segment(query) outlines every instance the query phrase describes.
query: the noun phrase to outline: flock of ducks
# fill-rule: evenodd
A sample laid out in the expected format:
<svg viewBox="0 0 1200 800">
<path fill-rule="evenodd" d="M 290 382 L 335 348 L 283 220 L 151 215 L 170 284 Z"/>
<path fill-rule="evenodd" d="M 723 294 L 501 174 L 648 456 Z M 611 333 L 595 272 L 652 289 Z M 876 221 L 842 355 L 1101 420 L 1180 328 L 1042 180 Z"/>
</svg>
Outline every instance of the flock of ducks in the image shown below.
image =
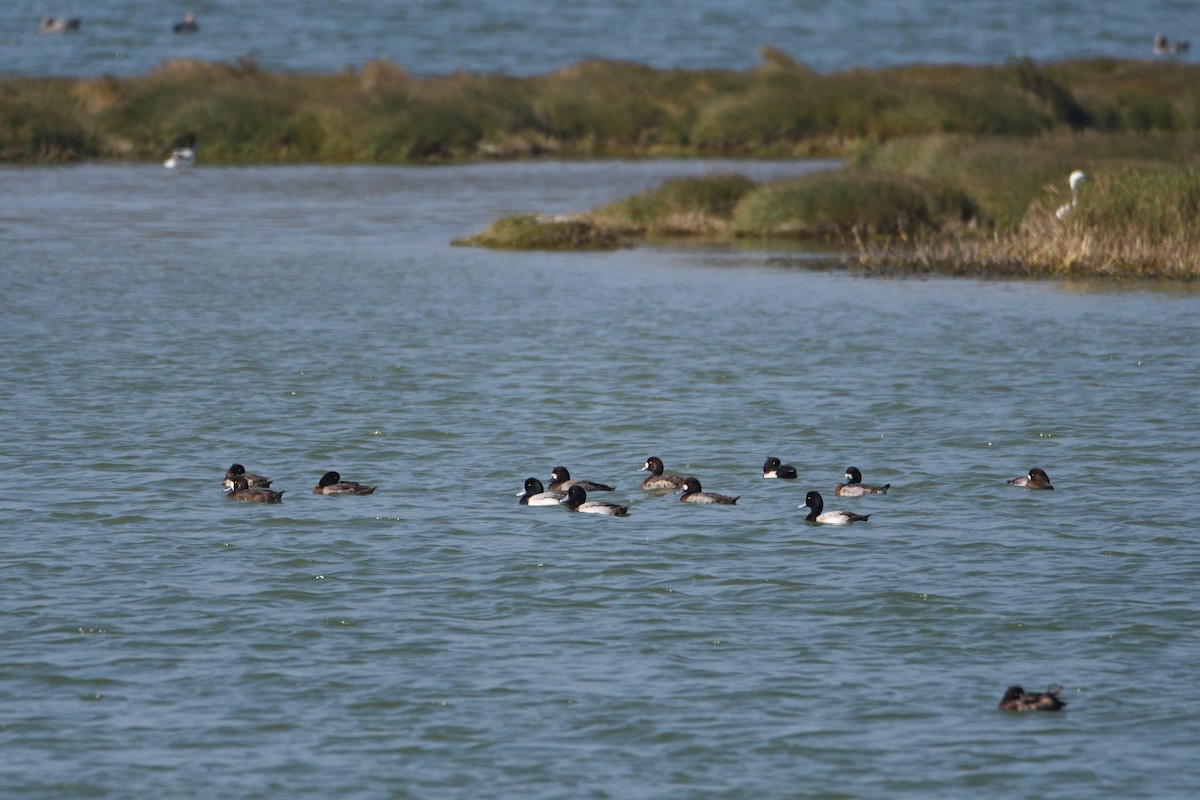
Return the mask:
<svg viewBox="0 0 1200 800">
<path fill-rule="evenodd" d="M 570 512 L 622 517 L 628 515 L 630 505 L 588 499 L 588 492 L 599 493 L 616 491 L 613 485 L 572 478 L 566 467 L 560 465 L 553 468 L 548 489 L 537 477 L 526 478 L 518 503 L 527 506 L 559 506 Z M 673 490 L 684 503 L 720 505 L 735 505 L 739 497 L 703 491 L 697 477 L 667 474 L 661 459 L 651 455 L 639 471 L 651 473 L 640 483 L 643 491 L 659 493 Z M 268 504 L 281 504 L 284 491 L 270 490 L 272 480 L 264 476 L 247 472 L 243 465 L 234 462 L 226 472 L 223 484 L 227 499 Z M 1067 705 L 1058 696 L 1062 686 L 1053 686 L 1043 693 L 1027 692 L 1020 686 L 1009 686 L 996 708 L 1006 711 L 1059 711 Z M 803 508 L 808 508 L 807 522 L 818 524 L 845 525 L 867 520 L 870 515 L 843 511 L 824 511 L 820 492 L 808 491 Z M 311 490 L 314 494 L 333 495 L 371 495 L 377 487 L 343 480 L 337 471 L 328 471 Z M 875 485 L 863 484 L 860 470 L 852 466 L 845 469 L 844 482 L 835 487 L 835 494 L 842 497 L 857 497 L 887 494 L 891 484 Z M 1011 485 L 1037 490 L 1053 490 L 1045 470 L 1034 467 L 1025 475 L 1006 481 Z M 762 477 L 768 479 L 797 479 L 798 473 L 794 466 L 784 464 L 777 458 L 769 456 L 763 464 Z"/>
<path fill-rule="evenodd" d="M 63 34 L 78 31 L 83 20 L 79 17 L 44 17 L 41 21 L 39 31 L 44 34 Z M 171 29 L 176 33 L 195 33 L 199 31 L 199 26 L 196 21 L 194 13 L 189 11 L 184 16 L 183 20 L 174 23 Z"/>
<path fill-rule="evenodd" d="M 566 467 L 556 466 L 551 472 L 548 489 L 537 477 L 526 478 L 517 504 L 531 506 L 560 506 L 571 512 L 591 513 L 608 516 L 629 516 L 630 505 L 588 499 L 588 494 L 616 491 L 611 485 L 572 478 Z M 697 477 L 667 474 L 662 459 L 651 455 L 640 470 L 651 474 L 641 482 L 641 490 L 649 492 L 675 492 L 683 503 L 715 505 L 735 505 L 740 497 L 704 491 Z M 823 496 L 818 491 L 808 491 L 802 508 L 808 509 L 806 521 L 817 524 L 844 525 L 867 521 L 871 515 L 842 510 L 825 511 Z M 873 485 L 863 483 L 861 471 L 855 466 L 845 468 L 844 482 L 835 486 L 834 493 L 840 497 L 858 497 L 887 494 L 891 484 Z M 1034 467 L 1027 474 L 1007 481 L 1011 485 L 1037 490 L 1053 490 L 1048 475 L 1042 468 Z M 798 473 L 794 466 L 783 464 L 777 457 L 768 457 L 762 466 L 762 477 L 768 479 L 797 479 Z"/>
<path fill-rule="evenodd" d="M 281 504 L 284 490 L 276 491 L 269 488 L 273 480 L 264 476 L 247 472 L 242 464 L 235 463 L 226 471 L 223 483 L 226 499 L 267 504 Z M 337 471 L 329 471 L 324 474 L 312 490 L 313 494 L 334 495 L 368 495 L 373 493 L 377 487 L 350 481 L 343 481 Z"/>
<path fill-rule="evenodd" d="M 564 466 L 556 466 L 551 472 L 549 489 L 536 476 L 527 478 L 517 504 L 531 506 L 560 506 L 571 512 L 623 517 L 628 516 L 630 505 L 586 499 L 588 492 L 610 492 L 616 489 L 611 485 L 572 478 Z M 643 491 L 659 493 L 673 491 L 679 495 L 679 502 L 720 505 L 735 505 L 739 497 L 703 491 L 698 478 L 667 474 L 663 462 L 658 456 L 650 456 L 640 470 L 651 473 L 640 483 Z M 1009 686 L 997 706 L 998 710 L 1019 712 L 1034 711 L 1059 711 L 1067 705 L 1058 697 L 1061 687 L 1050 687 L 1045 693 L 1027 692 L 1020 686 Z M 845 525 L 868 520 L 870 515 L 841 510 L 825 512 L 822 495 L 816 491 L 808 491 L 802 508 L 810 509 L 805 521 L 816 524 Z M 891 484 L 875 485 L 863 484 L 860 469 L 852 466 L 845 469 L 844 482 L 835 487 L 834 493 L 841 497 L 858 497 L 887 494 Z M 1007 484 L 1034 490 L 1053 490 L 1047 472 L 1035 466 L 1025 475 L 1008 480 Z M 777 457 L 768 457 L 762 467 L 762 477 L 768 479 L 797 479 L 798 473 L 794 466 L 784 464 Z"/>
</svg>

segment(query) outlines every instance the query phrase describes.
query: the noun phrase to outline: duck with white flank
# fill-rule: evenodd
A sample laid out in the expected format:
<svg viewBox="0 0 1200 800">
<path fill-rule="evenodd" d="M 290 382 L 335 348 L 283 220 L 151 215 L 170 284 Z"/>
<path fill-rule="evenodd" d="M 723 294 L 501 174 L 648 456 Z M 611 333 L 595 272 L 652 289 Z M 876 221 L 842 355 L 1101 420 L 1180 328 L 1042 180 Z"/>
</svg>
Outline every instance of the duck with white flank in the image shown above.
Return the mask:
<svg viewBox="0 0 1200 800">
<path fill-rule="evenodd" d="M 377 487 L 364 485 L 356 482 L 342 481 L 339 473 L 335 471 L 329 471 L 324 474 L 317 485 L 313 489 L 313 493 L 328 495 L 368 495 L 373 493 Z"/>
<path fill-rule="evenodd" d="M 763 468 L 763 478 L 788 479 L 795 479 L 799 476 L 794 466 L 782 464 L 781 460 L 775 457 L 768 457 L 764 463 Z"/>
<path fill-rule="evenodd" d="M 585 489 L 577 485 L 573 485 L 568 488 L 566 497 L 558 502 L 569 512 L 575 512 L 624 517 L 628 516 L 629 506 L 600 501 L 588 501 Z"/>
<path fill-rule="evenodd" d="M 806 496 L 806 503 L 799 508 L 808 508 L 810 512 L 806 517 L 806 521 L 820 524 L 837 525 L 846 525 L 861 521 L 867 521 L 870 515 L 864 515 L 842 510 L 830 511 L 824 511 L 823 499 L 819 492 L 809 491 Z"/>
<path fill-rule="evenodd" d="M 519 505 L 536 506 L 548 506 L 559 505 L 561 500 L 567 496 L 566 491 L 546 491 L 540 480 L 535 477 L 528 477 L 524 483 L 524 490 L 518 494 L 519 498 Z"/>
<path fill-rule="evenodd" d="M 851 466 L 847 468 L 844 475 L 845 483 L 838 485 L 835 489 L 835 495 L 846 497 L 857 497 L 872 494 L 886 494 L 891 484 L 878 486 L 863 484 L 861 473 L 856 467 Z"/>
</svg>

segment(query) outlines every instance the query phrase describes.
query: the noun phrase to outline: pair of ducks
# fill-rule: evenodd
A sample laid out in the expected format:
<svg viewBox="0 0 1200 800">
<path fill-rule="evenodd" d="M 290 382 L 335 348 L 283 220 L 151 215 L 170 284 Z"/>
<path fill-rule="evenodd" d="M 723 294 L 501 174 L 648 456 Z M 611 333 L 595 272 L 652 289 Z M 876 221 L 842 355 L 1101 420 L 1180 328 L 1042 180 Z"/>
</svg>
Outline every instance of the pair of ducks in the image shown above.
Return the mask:
<svg viewBox="0 0 1200 800">
<path fill-rule="evenodd" d="M 998 710 L 1023 712 L 1028 711 L 1059 711 L 1068 704 L 1057 697 L 1062 690 L 1062 686 L 1051 686 L 1043 693 L 1026 692 L 1021 686 L 1009 686 L 998 705 Z"/>
<path fill-rule="evenodd" d="M 890 487 L 890 483 L 880 486 L 863 484 L 860 470 L 856 467 L 850 465 L 844 472 L 844 482 L 835 487 L 835 494 L 839 496 L 852 497 L 858 497 L 871 494 L 886 494 Z M 782 464 L 779 458 L 770 457 L 764 462 L 763 471 L 763 479 L 797 479 L 798 473 L 794 466 Z"/>
<path fill-rule="evenodd" d="M 227 499 L 268 504 L 277 504 L 282 502 L 283 491 L 276 491 L 269 488 L 272 480 L 264 476 L 246 472 L 243 465 L 235 463 L 227 470 L 223 484 Z M 376 487 L 349 481 L 342 481 L 339 472 L 329 471 L 324 474 L 312 490 L 314 494 L 335 495 L 368 495 L 374 492 Z"/>
</svg>

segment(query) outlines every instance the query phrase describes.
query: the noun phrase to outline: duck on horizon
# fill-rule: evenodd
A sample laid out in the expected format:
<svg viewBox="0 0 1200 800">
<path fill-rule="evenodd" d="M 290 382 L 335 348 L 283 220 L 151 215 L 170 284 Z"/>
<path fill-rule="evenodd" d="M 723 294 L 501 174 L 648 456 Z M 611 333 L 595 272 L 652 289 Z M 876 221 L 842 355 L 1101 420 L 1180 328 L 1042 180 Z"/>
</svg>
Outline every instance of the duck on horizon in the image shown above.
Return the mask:
<svg viewBox="0 0 1200 800">
<path fill-rule="evenodd" d="M 1024 712 L 1029 711 L 1058 711 L 1068 704 L 1057 696 L 1062 690 L 1061 686 L 1050 686 L 1045 693 L 1037 693 L 1025 692 L 1022 687 L 1013 685 L 1008 688 L 997 706 L 999 710 Z"/>
<path fill-rule="evenodd" d="M 42 34 L 59 34 L 77 31 L 81 25 L 81 18 L 77 17 L 43 17 L 39 30 Z"/>
<path fill-rule="evenodd" d="M 198 23 L 196 22 L 194 13 L 190 11 L 186 12 L 182 21 L 174 23 L 172 28 L 175 33 L 193 33 L 198 32 L 199 28 Z"/>
</svg>

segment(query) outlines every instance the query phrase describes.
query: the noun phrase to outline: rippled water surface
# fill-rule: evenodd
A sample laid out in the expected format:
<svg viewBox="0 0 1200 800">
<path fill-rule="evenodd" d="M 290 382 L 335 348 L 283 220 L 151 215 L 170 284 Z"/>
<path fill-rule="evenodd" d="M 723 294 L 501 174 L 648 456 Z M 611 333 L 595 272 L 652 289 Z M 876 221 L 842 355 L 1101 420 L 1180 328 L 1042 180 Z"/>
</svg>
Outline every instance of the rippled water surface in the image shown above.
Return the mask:
<svg viewBox="0 0 1200 800">
<path fill-rule="evenodd" d="M 761 46 L 772 45 L 821 71 L 915 63 L 1000 63 L 1020 56 L 1049 61 L 1067 58 L 1151 58 L 1154 34 L 1185 40 L 1200 36 L 1195 5 L 1191 0 L 1059 0 L 1031 3 L 998 0 L 863 0 L 853 3 L 814 0 L 576 0 L 566 3 L 543 0 L 254 0 L 199 0 L 193 3 L 147 3 L 142 0 L 107 0 L 103 3 L 65 2 L 61 0 L 10 0 L 0 8 L 0 72 L 27 75 L 141 74 L 173 57 L 225 61 L 248 56 L 269 69 L 337 71 L 381 56 L 416 74 L 442 74 L 462 70 L 526 75 L 541 73 L 593 57 L 628 60 L 666 68 L 747 68 L 756 64 Z M 44 16 L 76 16 L 82 20 L 78 33 L 55 36 L 37 32 Z M 171 29 L 189 7 L 195 11 L 201 29 L 193 35 L 175 35 Z"/>
<path fill-rule="evenodd" d="M 199 169 L 185 174 L 132 166 L 0 170 L 1 449 L 0 771 L 5 797 L 608 797 L 1193 797 L 1200 788 L 1195 765 L 1200 561 L 1194 496 L 1200 464 L 1200 294 L 1176 287 L 921 279 L 884 281 L 817 269 L 803 252 L 720 248 L 639 248 L 604 254 L 497 253 L 449 245 L 503 212 L 586 208 L 676 175 L 731 168 L 726 164 L 653 162 L 408 168 Z M 631 516 L 617 520 L 516 505 L 515 491 L 557 465 L 615 485 Z M 640 492 L 638 468 L 652 454 L 713 490 L 742 496 L 735 507 L 696 507 Z M 218 483 L 232 461 L 271 476 L 286 496 L 278 507 L 225 501 Z M 994 708 L 1008 684 L 1065 686 L 1066 713 L 1011 717 Z M 798 507 L 808 489 L 872 518 L 848 529 L 809 527 Z M 326 498 L 309 490 L 327 468 L 380 488 L 370 497 Z M 886 496 L 840 501 L 832 490 L 849 464 L 893 490 Z M 1004 483 L 1035 465 L 1048 470 L 1057 490 L 1033 493 Z M 759 465 L 771 454 L 799 467 L 799 481 L 762 481 Z M 803 164 L 736 165 L 760 177 L 803 170 Z"/>
</svg>

